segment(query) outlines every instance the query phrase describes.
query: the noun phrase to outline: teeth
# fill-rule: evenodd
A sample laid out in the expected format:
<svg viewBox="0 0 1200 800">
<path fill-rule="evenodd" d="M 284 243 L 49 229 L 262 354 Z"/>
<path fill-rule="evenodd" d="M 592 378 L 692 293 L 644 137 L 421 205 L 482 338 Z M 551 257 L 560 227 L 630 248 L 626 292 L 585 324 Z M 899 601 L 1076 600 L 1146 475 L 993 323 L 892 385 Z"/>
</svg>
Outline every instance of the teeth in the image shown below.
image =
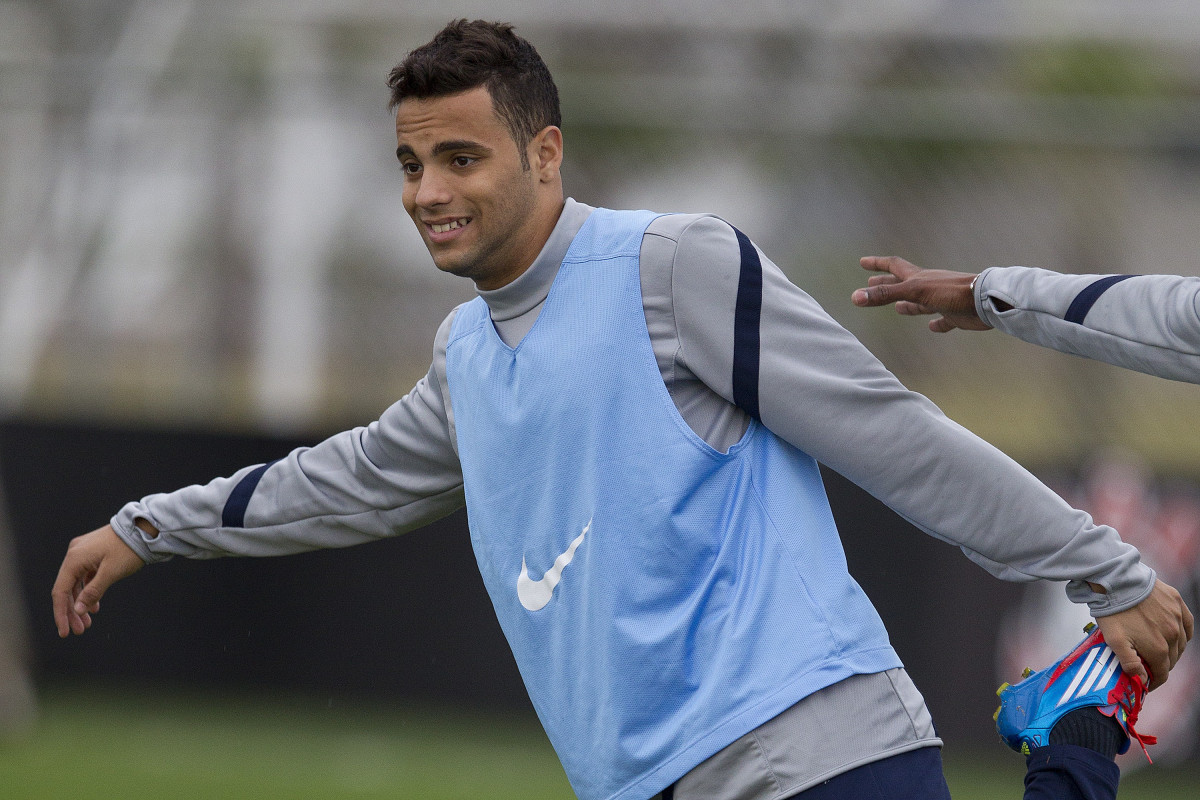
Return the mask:
<svg viewBox="0 0 1200 800">
<path fill-rule="evenodd" d="M 451 221 L 451 222 L 443 224 L 433 224 L 431 227 L 434 233 L 442 233 L 463 227 L 468 221 L 464 218 Z"/>
</svg>

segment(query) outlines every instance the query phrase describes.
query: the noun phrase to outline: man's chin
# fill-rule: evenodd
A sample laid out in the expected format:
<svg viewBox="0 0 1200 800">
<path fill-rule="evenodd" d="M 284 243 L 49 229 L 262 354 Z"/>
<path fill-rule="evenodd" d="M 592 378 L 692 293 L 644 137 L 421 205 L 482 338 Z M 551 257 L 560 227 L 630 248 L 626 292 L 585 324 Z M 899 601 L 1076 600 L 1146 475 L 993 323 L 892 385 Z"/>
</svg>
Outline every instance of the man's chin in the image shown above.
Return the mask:
<svg viewBox="0 0 1200 800">
<path fill-rule="evenodd" d="M 436 268 L 442 272 L 460 277 L 473 277 L 473 263 L 468 260 L 460 258 L 452 258 L 443 253 L 439 255 L 431 248 L 430 252 Z"/>
</svg>

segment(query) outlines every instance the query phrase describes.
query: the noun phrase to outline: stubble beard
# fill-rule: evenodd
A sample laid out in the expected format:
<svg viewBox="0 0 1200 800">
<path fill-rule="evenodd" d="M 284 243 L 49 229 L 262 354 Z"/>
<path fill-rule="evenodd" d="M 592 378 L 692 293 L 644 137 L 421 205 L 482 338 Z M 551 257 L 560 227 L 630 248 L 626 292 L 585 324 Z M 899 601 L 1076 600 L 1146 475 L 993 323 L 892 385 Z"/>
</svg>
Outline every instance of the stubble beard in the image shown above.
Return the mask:
<svg viewBox="0 0 1200 800">
<path fill-rule="evenodd" d="M 455 276 L 470 279 L 477 284 L 504 272 L 512 266 L 510 262 L 518 251 L 516 238 L 534 216 L 536 207 L 536 196 L 531 186 L 523 190 L 509 195 L 503 203 L 494 209 L 490 216 L 503 219 L 509 223 L 504 231 L 493 231 L 490 236 L 477 231 L 481 236 L 470 250 L 458 256 L 447 254 L 447 258 L 439 259 L 431 246 L 427 243 L 436 267 L 442 271 Z M 477 215 L 468 226 L 477 224 L 481 221 Z"/>
</svg>

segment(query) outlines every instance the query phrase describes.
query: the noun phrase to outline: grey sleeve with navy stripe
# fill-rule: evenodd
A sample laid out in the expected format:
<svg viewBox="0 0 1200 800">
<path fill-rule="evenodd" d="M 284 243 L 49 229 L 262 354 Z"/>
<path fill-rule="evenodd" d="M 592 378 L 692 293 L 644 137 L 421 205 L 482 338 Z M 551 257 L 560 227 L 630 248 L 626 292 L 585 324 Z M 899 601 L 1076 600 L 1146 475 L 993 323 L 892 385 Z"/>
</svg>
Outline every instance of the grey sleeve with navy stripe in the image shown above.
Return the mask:
<svg viewBox="0 0 1200 800">
<path fill-rule="evenodd" d="M 1067 275 L 1029 267 L 1001 267 L 986 269 L 975 283 L 975 304 L 982 321 L 997 329 L 1031 343 L 1161 377 L 1200 384 L 1200 278 L 1168 275 Z M 1012 307 L 1000 312 L 993 300 Z"/>
<path fill-rule="evenodd" d="M 740 362 L 757 367 L 755 411 L 768 428 L 871 493 L 925 532 L 955 545 L 997 577 L 1009 580 L 1069 580 L 1068 595 L 1077 602 L 1086 602 L 1097 617 L 1118 612 L 1139 603 L 1151 591 L 1156 575 L 1112 528 L 1095 524 L 1088 514 L 1072 508 L 1016 462 L 948 418 L 928 399 L 905 388 L 870 352 L 758 250 L 748 255 L 745 240 L 726 224 L 712 217 L 702 221 L 684 217 L 654 225 L 650 231 L 668 240 L 673 223 L 677 245 L 671 261 L 657 269 L 669 269 L 678 342 L 673 374 L 677 382 L 689 372 L 731 404 L 743 398 L 748 380 L 737 376 L 738 342 L 758 347 L 753 358 L 741 353 Z M 747 313 L 758 315 L 757 342 L 740 331 Z M 762 290 L 757 296 L 741 282 L 747 268 Z M 1108 594 L 1092 592 L 1085 580 L 1107 587 Z"/>
<path fill-rule="evenodd" d="M 124 506 L 110 522 L 119 536 L 149 564 L 176 555 L 192 558 L 209 558 L 228 555 L 269 556 L 354 545 L 409 531 L 451 513 L 463 505 L 462 475 L 454 444 L 448 396 L 443 384 L 445 347 L 453 312 L 440 327 L 435 343 L 434 363 L 427 375 L 410 392 L 369 425 L 340 433 L 310 448 L 299 448 L 270 464 L 247 467 L 226 478 L 147 497 Z M 133 522 L 144 517 L 160 531 L 158 537 L 149 537 Z"/>
</svg>

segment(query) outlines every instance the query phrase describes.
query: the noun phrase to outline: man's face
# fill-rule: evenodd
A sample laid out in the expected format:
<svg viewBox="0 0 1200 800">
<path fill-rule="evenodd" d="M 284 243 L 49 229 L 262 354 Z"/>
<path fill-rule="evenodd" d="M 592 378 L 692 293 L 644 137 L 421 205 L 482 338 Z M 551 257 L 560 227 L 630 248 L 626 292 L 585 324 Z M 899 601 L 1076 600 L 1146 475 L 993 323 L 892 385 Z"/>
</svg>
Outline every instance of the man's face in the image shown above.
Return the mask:
<svg viewBox="0 0 1200 800">
<path fill-rule="evenodd" d="M 438 269 L 474 280 L 480 290 L 499 288 L 519 276 L 536 258 L 557 217 L 558 207 L 547 220 L 546 203 L 538 201 L 546 193 L 538 189 L 545 170 L 523 167 L 517 144 L 495 111 L 488 90 L 482 87 L 453 95 L 426 99 L 407 99 L 400 103 L 396 113 L 397 155 L 404 173 L 403 204 L 418 228 Z M 530 155 L 536 152 L 536 143 L 529 148 Z"/>
</svg>

